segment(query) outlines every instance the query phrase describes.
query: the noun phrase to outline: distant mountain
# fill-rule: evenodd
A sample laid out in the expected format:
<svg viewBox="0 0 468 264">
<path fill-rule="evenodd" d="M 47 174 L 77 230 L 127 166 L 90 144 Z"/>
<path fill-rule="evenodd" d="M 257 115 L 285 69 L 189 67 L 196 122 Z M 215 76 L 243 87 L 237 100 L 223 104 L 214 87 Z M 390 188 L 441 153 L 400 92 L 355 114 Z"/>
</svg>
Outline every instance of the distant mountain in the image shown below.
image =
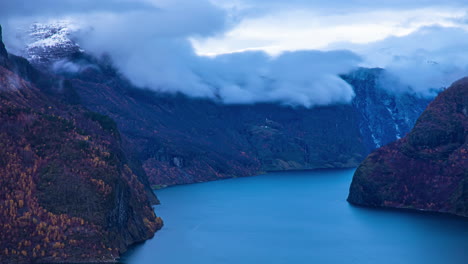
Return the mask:
<svg viewBox="0 0 468 264">
<path fill-rule="evenodd" d="M 381 148 L 369 155 L 356 171 L 351 186 L 348 201 L 354 204 L 367 206 L 401 208 L 448 213 L 468 217 L 468 77 L 456 82 L 452 86 L 441 93 L 428 107 L 419 118 L 415 126 L 407 136 L 399 140 Z"/>
<path fill-rule="evenodd" d="M 68 39 L 60 44 L 42 46 L 40 54 L 41 63 L 31 60 L 39 69 L 68 79 L 71 86 L 79 97 L 80 103 L 93 111 L 107 115 L 116 120 L 126 151 L 139 160 L 153 185 L 170 185 L 205 181 L 233 177 L 253 175 L 263 171 L 353 167 L 357 166 L 370 151 L 404 136 L 412 127 L 416 119 L 428 104 L 429 100 L 406 94 L 393 94 L 380 87 L 379 81 L 384 69 L 361 69 L 341 77 L 353 86 L 356 96 L 351 104 L 310 108 L 282 106 L 277 104 L 227 105 L 204 99 L 195 99 L 182 95 L 170 95 L 142 89 L 134 86 L 118 73 L 110 62 L 96 59 L 81 51 L 72 49 Z M 53 26 L 48 26 L 50 32 L 65 32 L 60 29 L 52 30 Z M 29 57 L 35 56 L 34 49 L 28 49 Z M 35 39 L 35 43 L 46 42 Z M 41 34 L 32 33 L 35 37 Z"/>
<path fill-rule="evenodd" d="M 24 59 L 7 53 L 1 38 L 0 26 L 0 211 L 0 263 L 30 263 L 115 261 L 121 253 L 134 243 L 143 241 L 153 236 L 154 232 L 162 226 L 162 220 L 156 217 L 151 206 L 157 199 L 148 187 L 146 175 L 139 173 L 137 168 L 123 150 L 119 132 L 114 121 L 108 117 L 85 109 L 69 98 L 76 94 L 68 81 L 40 73 Z"/>
</svg>

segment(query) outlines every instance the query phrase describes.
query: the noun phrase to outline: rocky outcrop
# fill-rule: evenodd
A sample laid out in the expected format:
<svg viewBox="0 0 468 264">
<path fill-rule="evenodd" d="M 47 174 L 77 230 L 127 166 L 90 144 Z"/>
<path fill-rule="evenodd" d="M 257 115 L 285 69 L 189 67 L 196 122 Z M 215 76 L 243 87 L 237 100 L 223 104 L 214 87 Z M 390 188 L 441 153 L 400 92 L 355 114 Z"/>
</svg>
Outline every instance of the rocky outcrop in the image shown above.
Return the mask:
<svg viewBox="0 0 468 264">
<path fill-rule="evenodd" d="M 407 136 L 377 150 L 368 156 L 356 171 L 351 185 L 348 200 L 352 204 L 377 207 L 403 208 L 446 213 L 468 217 L 468 77 L 455 83 L 449 88 L 442 92 L 428 107 L 419 118 L 415 126 Z"/>
<path fill-rule="evenodd" d="M 0 58 L 5 62 L 0 68 L 0 247 L 0 263 L 94 262 L 98 261 L 113 262 L 132 244 L 150 238 L 162 225 L 162 220 L 155 215 L 150 203 L 157 198 L 149 196 L 143 181 L 123 149 L 120 134 L 114 121 L 108 117 L 88 110 L 78 105 L 68 104 L 63 93 L 73 87 L 65 89 L 63 80 L 51 78 L 34 70 L 26 60 L 12 55 L 0 54 Z"/>
</svg>

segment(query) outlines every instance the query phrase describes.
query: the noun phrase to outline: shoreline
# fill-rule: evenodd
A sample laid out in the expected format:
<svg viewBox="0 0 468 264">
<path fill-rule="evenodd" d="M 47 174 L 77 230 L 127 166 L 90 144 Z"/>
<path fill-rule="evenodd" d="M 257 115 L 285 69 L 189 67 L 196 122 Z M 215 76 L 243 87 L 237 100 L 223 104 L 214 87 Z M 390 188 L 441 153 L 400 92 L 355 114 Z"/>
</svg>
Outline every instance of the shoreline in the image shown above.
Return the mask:
<svg viewBox="0 0 468 264">
<path fill-rule="evenodd" d="M 329 168 L 317 167 L 319 168 L 301 169 L 278 170 L 271 170 L 261 171 L 253 175 L 243 176 L 235 176 L 217 179 L 215 180 L 209 180 L 189 183 L 171 184 L 159 184 L 151 185 L 151 189 L 154 191 L 160 190 L 176 186 L 180 186 L 187 185 L 204 183 L 220 181 L 239 178 L 244 178 L 260 176 L 268 174 L 280 173 L 289 172 L 310 172 L 321 171 L 334 170 L 338 170 L 357 169 L 357 167 L 353 166 L 349 167 Z"/>
</svg>

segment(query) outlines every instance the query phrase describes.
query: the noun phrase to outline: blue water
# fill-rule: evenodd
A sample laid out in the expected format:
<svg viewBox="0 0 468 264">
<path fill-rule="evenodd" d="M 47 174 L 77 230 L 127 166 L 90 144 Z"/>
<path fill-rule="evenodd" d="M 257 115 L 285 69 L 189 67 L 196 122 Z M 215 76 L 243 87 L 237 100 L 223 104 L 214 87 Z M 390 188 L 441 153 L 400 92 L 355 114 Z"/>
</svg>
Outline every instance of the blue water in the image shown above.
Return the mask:
<svg viewBox="0 0 468 264">
<path fill-rule="evenodd" d="M 273 173 L 260 176 L 173 187 L 155 191 L 163 204 L 155 207 L 157 214 L 164 219 L 165 225 L 161 231 L 157 232 L 154 238 L 135 248 L 125 255 L 123 261 L 130 264 L 188 264 L 192 263 L 207 264 L 231 263 L 236 264 L 297 264 L 332 263 L 381 264 L 468 264 L 468 221 L 460 218 L 402 211 L 369 209 L 351 206 L 345 201 L 354 170 L 322 170 L 311 172 L 295 172 Z"/>
</svg>

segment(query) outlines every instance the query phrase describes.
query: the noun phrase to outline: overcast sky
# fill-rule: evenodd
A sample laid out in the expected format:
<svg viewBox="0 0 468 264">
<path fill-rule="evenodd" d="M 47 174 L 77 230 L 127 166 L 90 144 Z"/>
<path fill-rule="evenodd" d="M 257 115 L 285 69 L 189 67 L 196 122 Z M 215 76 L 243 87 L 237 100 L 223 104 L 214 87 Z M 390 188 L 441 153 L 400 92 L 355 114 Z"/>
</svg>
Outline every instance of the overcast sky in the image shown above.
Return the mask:
<svg viewBox="0 0 468 264">
<path fill-rule="evenodd" d="M 5 31 L 7 43 L 15 37 L 15 25 L 25 21 L 36 21 L 43 22 L 65 18 L 80 26 L 81 30 L 76 33 L 80 45 L 89 52 L 97 55 L 108 53 L 122 72 L 135 84 L 169 92 L 178 91 L 194 96 L 219 98 L 226 103 L 245 103 L 271 101 L 309 106 L 345 102 L 349 102 L 354 95 L 352 89 L 337 76 L 359 66 L 376 67 L 385 67 L 403 83 L 412 86 L 409 91 L 425 96 L 433 96 L 432 89 L 448 85 L 458 78 L 468 75 L 468 57 L 465 52 L 468 42 L 468 2 L 453 0 L 438 1 L 432 0 L 407 1 L 399 0 L 378 1 L 364 0 L 337 1 L 299 0 L 100 0 L 2 0 L 0 11 L 0 22 L 8 27 Z"/>
<path fill-rule="evenodd" d="M 287 50 L 310 49 L 328 49 L 329 45 L 339 42 L 347 42 L 364 44 L 384 39 L 390 36 L 404 36 L 416 31 L 422 27 L 437 25 L 448 27 L 459 27 L 463 25 L 458 19 L 467 15 L 467 1 L 365 1 L 299 1 L 264 1 L 246 0 L 230 6 L 231 12 L 239 17 L 239 23 L 219 36 L 195 39 L 193 41 L 198 52 L 204 54 L 214 54 L 252 49 L 260 49 L 274 54 Z M 228 3 L 233 1 L 219 0 L 215 3 Z"/>
</svg>

